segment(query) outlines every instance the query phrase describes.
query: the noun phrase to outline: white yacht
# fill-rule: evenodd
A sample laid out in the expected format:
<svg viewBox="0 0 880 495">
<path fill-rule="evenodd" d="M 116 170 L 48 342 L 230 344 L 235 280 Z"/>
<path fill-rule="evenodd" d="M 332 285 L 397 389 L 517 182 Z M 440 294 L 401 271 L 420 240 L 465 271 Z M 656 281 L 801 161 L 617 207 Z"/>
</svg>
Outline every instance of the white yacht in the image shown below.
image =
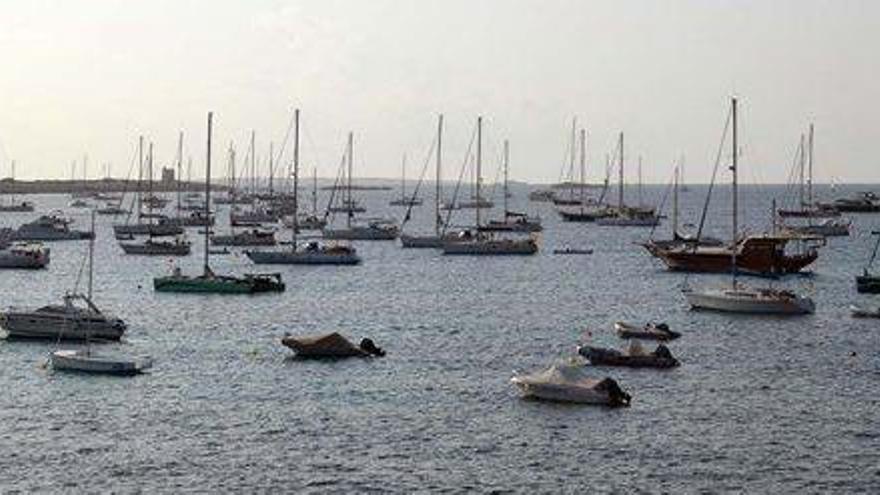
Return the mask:
<svg viewBox="0 0 880 495">
<path fill-rule="evenodd" d="M 706 309 L 727 312 L 761 314 L 812 314 L 815 310 L 815 304 L 811 298 L 798 295 L 790 291 L 767 288 L 750 288 L 740 286 L 733 288 L 714 288 L 697 291 L 685 291 L 685 297 L 693 309 Z"/>
<path fill-rule="evenodd" d="M 119 340 L 126 329 L 126 324 L 120 319 L 100 311 L 86 295 L 78 294 L 66 294 L 61 305 L 49 305 L 33 310 L 22 310 L 12 309 L 0 314 L 0 324 L 10 338 L 55 339 L 85 340 L 86 337 L 105 340 Z"/>
<path fill-rule="evenodd" d="M 85 240 L 93 237 L 93 232 L 73 230 L 69 227 L 71 221 L 56 214 L 42 215 L 37 219 L 31 222 L 26 223 L 13 231 L 7 229 L 7 234 L 11 240 L 26 241 L 51 241 L 74 240 Z"/>
</svg>

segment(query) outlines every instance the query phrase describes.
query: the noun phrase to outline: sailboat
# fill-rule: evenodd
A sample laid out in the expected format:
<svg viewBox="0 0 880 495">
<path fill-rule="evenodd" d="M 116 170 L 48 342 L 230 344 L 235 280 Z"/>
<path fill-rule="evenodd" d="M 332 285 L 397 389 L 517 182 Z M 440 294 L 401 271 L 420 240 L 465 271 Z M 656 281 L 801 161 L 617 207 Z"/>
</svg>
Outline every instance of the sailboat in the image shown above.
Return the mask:
<svg viewBox="0 0 880 495">
<path fill-rule="evenodd" d="M 598 219 L 596 221 L 598 225 L 609 226 L 629 226 L 652 227 L 658 225 L 660 220 L 653 208 L 637 207 L 629 207 L 624 202 L 624 135 L 622 131 L 619 135 L 618 147 L 619 157 L 618 166 L 619 170 L 618 193 L 618 205 L 615 211 L 611 214 Z"/>
<path fill-rule="evenodd" d="M 441 171 L 442 149 L 443 119 L 443 114 L 438 116 L 435 156 L 435 181 L 434 214 L 435 219 L 434 226 L 434 234 L 429 234 L 417 235 L 401 233 L 400 238 L 402 247 L 407 248 L 443 248 L 443 238 L 452 234 L 444 233 L 445 225 L 442 214 L 442 190 Z"/>
<path fill-rule="evenodd" d="M 5 212 L 9 213 L 18 212 L 33 212 L 35 209 L 34 203 L 27 201 L 22 201 L 16 204 L 14 192 L 9 194 L 9 204 L 0 204 L 0 212 Z M 16 162 L 13 160 L 11 161 L 10 182 L 13 188 L 15 187 L 15 166 Z"/>
<path fill-rule="evenodd" d="M 783 233 L 796 236 L 800 235 L 829 237 L 836 236 L 850 236 L 851 221 L 834 218 L 840 216 L 840 212 L 836 209 L 817 205 L 813 200 L 813 165 L 814 127 L 812 122 L 809 127 L 809 132 L 806 154 L 804 148 L 804 139 L 802 134 L 798 150 L 799 176 L 799 210 L 791 210 L 781 209 L 776 212 L 782 223 L 780 229 Z M 805 225 L 787 224 L 785 219 L 790 217 L 801 218 L 806 218 L 809 222 Z M 806 180 L 806 199 L 805 196 L 805 168 L 809 168 Z M 815 225 L 812 220 L 816 218 L 825 218 Z M 805 153 L 807 157 L 805 165 Z"/>
<path fill-rule="evenodd" d="M 248 212 L 240 213 L 236 213 L 235 196 L 233 196 L 232 200 L 230 216 L 230 233 L 226 235 L 215 235 L 211 236 L 211 244 L 219 246 L 272 246 L 277 243 L 273 231 L 264 231 L 257 228 L 265 218 L 259 217 L 261 210 L 255 210 Z M 235 151 L 231 144 L 228 153 L 230 167 L 234 178 L 235 164 Z M 236 232 L 235 227 L 240 225 L 250 225 L 254 227 L 253 229 Z M 244 222 L 245 218 L 251 219 Z"/>
<path fill-rule="evenodd" d="M 94 307 L 92 300 L 94 254 L 94 238 L 89 242 L 88 261 L 88 295 L 83 297 L 88 303 L 88 309 L 91 313 L 85 313 L 66 315 L 60 322 L 58 341 L 68 337 L 68 325 L 71 331 L 71 335 L 76 338 L 84 337 L 86 344 L 86 349 L 60 349 L 49 353 L 49 363 L 54 371 L 70 371 L 118 375 L 136 375 L 152 367 L 152 359 L 147 356 L 129 356 L 118 353 L 95 352 L 91 345 L 93 327 L 90 323 L 107 318 Z M 125 325 L 121 320 L 115 319 L 115 324 L 119 326 L 124 330 Z M 92 229 L 94 232 L 94 224 L 95 212 L 92 211 Z"/>
<path fill-rule="evenodd" d="M 880 231 L 873 231 L 871 234 L 877 236 L 877 241 L 874 246 L 871 256 L 863 272 L 863 274 L 856 277 L 857 292 L 864 293 L 880 293 L 880 275 L 875 274 L 870 271 L 875 260 L 878 254 L 878 249 L 880 249 Z"/>
<path fill-rule="evenodd" d="M 538 250 L 537 242 L 531 236 L 524 239 L 499 237 L 490 232 L 481 231 L 481 207 L 476 207 L 475 212 L 475 229 L 465 231 L 454 237 L 443 239 L 443 254 L 448 255 L 530 255 L 535 254 Z M 475 194 L 476 204 L 481 204 L 481 172 L 482 150 L 482 115 L 477 120 L 477 145 L 475 175 Z"/>
<path fill-rule="evenodd" d="M 352 224 L 355 210 L 351 207 L 356 204 L 352 197 L 353 143 L 353 134 L 349 131 L 346 150 L 347 168 L 347 179 L 346 196 L 343 201 L 343 206 L 348 207 L 346 217 L 346 226 L 342 228 L 325 227 L 322 232 L 325 239 L 342 240 L 395 240 L 399 234 L 399 228 L 394 224 L 386 220 L 378 219 L 368 219 L 366 223 Z"/>
<path fill-rule="evenodd" d="M 503 218 L 499 220 L 490 220 L 480 228 L 485 231 L 514 232 L 540 232 L 543 230 L 540 217 L 534 217 L 524 213 L 511 211 L 509 208 L 509 142 L 505 139 L 503 147 L 504 170 L 503 193 Z"/>
<path fill-rule="evenodd" d="M 566 152 L 569 158 L 567 178 L 558 185 L 552 186 L 556 189 L 567 190 L 569 197 L 563 197 L 560 195 L 556 194 L 556 190 L 551 190 L 551 194 L 550 198 L 555 206 L 574 206 L 579 205 L 583 206 L 584 202 L 583 163 L 581 163 L 581 180 L 579 185 L 580 193 L 579 199 L 574 197 L 575 182 L 574 181 L 574 168 L 576 152 L 576 138 L 577 120 L 575 116 L 572 120 L 570 139 Z M 565 165 L 563 165 L 563 174 L 565 174 Z M 583 159 L 583 148 L 581 148 L 582 157 Z M 583 147 L 583 141 L 581 141 L 581 147 Z"/>
<path fill-rule="evenodd" d="M 311 212 L 301 214 L 296 220 L 296 225 L 299 230 L 321 230 L 326 227 L 327 223 L 325 219 L 318 215 L 317 200 L 318 196 L 317 179 L 317 169 L 313 168 L 311 199 Z M 289 228 L 293 226 L 294 222 L 292 217 L 288 216 L 283 219 L 284 226 Z"/>
<path fill-rule="evenodd" d="M 401 197 L 393 200 L 389 202 L 389 205 L 394 206 L 420 206 L 422 203 L 422 199 L 415 197 L 409 197 L 406 193 L 406 154 L 404 154 L 402 160 Z"/>
<path fill-rule="evenodd" d="M 298 227 L 297 223 L 298 215 L 298 204 L 299 144 L 299 109 L 296 108 L 294 118 L 295 125 L 294 138 L 293 189 L 294 193 L 291 232 L 292 238 L 289 250 L 271 251 L 246 251 L 246 255 L 255 263 L 260 264 L 318 264 L 351 265 L 360 263 L 361 259 L 353 247 L 341 244 L 322 245 L 315 241 L 310 241 L 302 249 L 298 246 L 297 241 Z"/>
<path fill-rule="evenodd" d="M 732 269 L 732 282 L 730 287 L 720 287 L 697 290 L 687 289 L 683 293 L 693 309 L 705 309 L 726 312 L 770 314 L 807 314 L 815 312 L 815 304 L 811 298 L 799 295 L 791 291 L 771 288 L 751 288 L 737 284 L 737 249 L 730 249 L 730 262 Z M 737 176 L 738 170 L 737 101 L 735 97 L 731 99 L 732 145 L 732 195 L 732 238 L 736 240 L 738 233 L 738 201 Z"/>
<path fill-rule="evenodd" d="M 126 218 L 126 223 L 113 225 L 114 235 L 119 239 L 129 239 L 135 235 L 149 235 L 153 237 L 168 236 L 175 236 L 183 234 L 184 230 L 181 226 L 168 223 L 165 218 L 159 218 L 158 222 L 143 223 L 143 219 L 153 215 L 143 213 L 143 206 L 145 202 L 149 208 L 163 208 L 164 204 L 159 205 L 163 200 L 151 194 L 146 198 L 154 198 L 148 202 L 143 196 L 143 178 L 144 160 L 143 156 L 144 140 L 143 136 L 139 136 L 138 145 L 138 173 L 137 190 L 133 200 L 133 205 L 136 216 L 136 223 L 128 223 L 129 218 Z M 150 178 L 152 182 L 152 173 Z"/>
<path fill-rule="evenodd" d="M 84 294 L 75 291 L 64 295 L 62 305 L 49 305 L 33 310 L 11 309 L 0 315 L 0 324 L 7 333 L 7 338 L 38 339 L 59 339 L 82 340 L 86 338 L 97 338 L 105 340 L 119 340 L 126 329 L 126 324 L 120 319 L 101 311 L 94 303 L 92 297 L 92 273 L 91 269 L 93 256 L 94 236 L 91 236 L 89 244 L 89 267 L 88 292 Z M 92 220 L 92 232 L 94 232 L 94 214 Z"/>
<path fill-rule="evenodd" d="M 156 240 L 148 229 L 148 237 L 144 242 L 134 241 L 127 242 L 121 241 L 119 243 L 125 254 L 134 255 L 173 256 L 184 256 L 190 254 L 191 247 L 191 243 L 184 238 L 178 237 L 172 241 Z M 153 190 L 153 145 L 151 141 L 149 145 L 148 157 L 149 181 L 149 192 L 152 197 Z M 154 224 L 153 205 L 149 202 L 148 207 L 149 226 Z"/>
<path fill-rule="evenodd" d="M 601 204 L 601 201 L 594 204 L 590 204 L 590 200 L 586 197 L 586 184 L 585 180 L 586 168 L 586 130 L 581 128 L 580 135 L 580 170 L 579 199 L 570 201 L 564 204 L 576 204 L 578 208 L 560 208 L 556 210 L 564 222 L 595 222 L 598 218 L 603 218 L 611 214 L 609 209 Z M 555 200 L 554 203 L 559 204 Z"/>
<path fill-rule="evenodd" d="M 192 276 L 183 275 L 177 266 L 170 276 L 158 277 L 154 278 L 154 290 L 161 292 L 234 294 L 265 292 L 280 292 L 286 290 L 280 274 L 247 274 L 243 277 L 225 276 L 216 275 L 210 268 L 209 257 L 209 241 L 210 235 L 206 233 L 204 240 L 204 267 L 202 275 Z M 211 184 L 211 146 L 213 113 L 209 111 L 207 119 L 207 142 L 205 192 L 205 214 L 209 215 Z"/>
</svg>

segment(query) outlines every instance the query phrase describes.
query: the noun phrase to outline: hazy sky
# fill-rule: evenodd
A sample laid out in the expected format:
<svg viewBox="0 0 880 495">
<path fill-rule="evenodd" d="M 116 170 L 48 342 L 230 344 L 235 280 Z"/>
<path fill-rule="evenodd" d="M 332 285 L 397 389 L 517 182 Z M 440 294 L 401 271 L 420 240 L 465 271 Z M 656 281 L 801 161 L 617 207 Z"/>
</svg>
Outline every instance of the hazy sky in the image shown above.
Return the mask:
<svg viewBox="0 0 880 495">
<path fill-rule="evenodd" d="M 785 182 L 799 135 L 812 119 L 816 124 L 816 180 L 877 182 L 880 175 L 880 1 L 745 1 L 379 0 L 317 1 L 223 0 L 199 1 L 1 0 L 0 9 L 0 175 L 8 175 L 8 159 L 17 159 L 19 178 L 68 177 L 71 161 L 88 152 L 92 177 L 104 174 L 101 163 L 112 162 L 114 176 L 125 176 L 140 132 L 156 142 L 158 163 L 172 160 L 178 130 L 183 130 L 199 176 L 203 173 L 206 111 L 216 112 L 215 157 L 234 139 L 242 156 L 249 131 L 255 128 L 260 156 L 266 156 L 269 139 L 280 143 L 295 105 L 303 110 L 304 160 L 328 177 L 334 173 L 349 129 L 355 132 L 356 175 L 397 177 L 402 153 L 408 152 L 413 176 L 432 140 L 438 112 L 446 114 L 446 177 L 455 176 L 478 114 L 486 116 L 486 177 L 493 177 L 501 141 L 510 138 L 512 178 L 537 181 L 558 180 L 575 114 L 588 130 L 589 176 L 601 178 L 605 154 L 613 149 L 618 131 L 626 132 L 628 176 L 634 180 L 636 156 L 644 155 L 645 180 L 667 182 L 673 158 L 685 154 L 688 181 L 707 182 L 731 94 L 741 97 L 742 177 L 746 182 Z M 222 175 L 225 165 L 217 161 L 214 175 Z"/>
</svg>

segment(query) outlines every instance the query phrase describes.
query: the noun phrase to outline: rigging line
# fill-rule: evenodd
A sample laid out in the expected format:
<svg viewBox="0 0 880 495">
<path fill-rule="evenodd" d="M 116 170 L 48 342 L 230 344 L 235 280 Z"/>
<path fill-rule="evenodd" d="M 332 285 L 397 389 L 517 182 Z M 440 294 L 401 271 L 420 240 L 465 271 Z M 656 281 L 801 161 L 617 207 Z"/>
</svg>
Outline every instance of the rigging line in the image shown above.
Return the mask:
<svg viewBox="0 0 880 495">
<path fill-rule="evenodd" d="M 454 189 L 451 203 L 449 205 L 450 207 L 447 211 L 446 220 L 444 223 L 444 227 L 441 233 L 441 236 L 445 234 L 446 230 L 450 223 L 453 210 L 452 208 L 456 205 L 458 195 L 464 175 L 472 155 L 473 147 L 476 139 L 477 131 L 477 126 L 475 125 L 473 129 L 471 137 L 460 171 L 459 176 Z"/>
<path fill-rule="evenodd" d="M 130 181 L 129 180 L 132 174 L 137 161 L 138 151 L 136 145 L 133 151 L 128 172 L 126 176 L 125 188 L 121 197 L 117 205 L 118 206 L 122 206 L 125 198 L 126 190 Z M 134 194 L 131 198 L 131 204 L 128 210 L 125 220 L 125 224 L 128 224 L 134 209 L 136 200 Z"/>
<path fill-rule="evenodd" d="M 672 189 L 674 182 L 674 176 L 675 172 L 673 172 L 673 178 L 671 178 L 665 190 L 658 208 L 658 215 L 663 212 L 664 207 L 670 192 Z M 649 235 L 649 240 L 652 240 L 655 232 L 660 223 L 659 221 L 652 225 Z M 677 164 L 673 160 L 674 170 L 677 169 Z M 674 232 L 673 237 L 676 236 Z"/>
<path fill-rule="evenodd" d="M 431 145 L 427 153 L 419 179 L 415 187 L 411 198 L 408 203 L 404 218 L 401 223 L 401 229 L 410 220 L 413 207 L 418 196 L 418 193 L 422 184 L 427 170 L 433 157 L 434 151 L 437 145 L 436 135 L 432 140 Z"/>
<path fill-rule="evenodd" d="M 721 161 L 722 155 L 732 118 L 732 109 L 729 109 L 716 156 L 715 164 L 708 189 L 702 212 L 701 211 L 700 221 L 696 237 L 697 242 L 693 246 L 698 245 L 702 234 L 712 193 L 714 188 L 717 172 Z M 735 239 L 731 240 L 735 243 Z"/>
<path fill-rule="evenodd" d="M 333 203 L 346 166 L 346 162 L 347 146 L 345 151 L 343 152 L 339 167 L 337 171 L 329 197 L 324 215 L 324 219 L 326 222 L 329 217 L 331 223 L 335 218 L 335 214 L 332 210 Z M 351 205 L 347 206 L 351 208 Z"/>
<path fill-rule="evenodd" d="M 783 202 L 787 205 L 789 200 L 794 201 L 794 194 L 795 196 L 794 186 L 795 176 L 798 172 L 799 162 L 802 151 L 802 147 L 799 143 L 795 148 L 795 152 L 792 159 L 792 163 L 789 169 L 789 174 L 787 178 L 786 187 L 783 197 Z"/>
</svg>

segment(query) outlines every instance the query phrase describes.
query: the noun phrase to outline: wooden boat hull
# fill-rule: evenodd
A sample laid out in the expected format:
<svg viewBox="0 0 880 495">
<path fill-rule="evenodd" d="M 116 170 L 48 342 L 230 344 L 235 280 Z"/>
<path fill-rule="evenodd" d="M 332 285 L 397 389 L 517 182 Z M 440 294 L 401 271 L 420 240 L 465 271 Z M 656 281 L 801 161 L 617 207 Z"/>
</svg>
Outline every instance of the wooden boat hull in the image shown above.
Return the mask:
<svg viewBox="0 0 880 495">
<path fill-rule="evenodd" d="M 811 249 L 803 254 L 784 254 L 779 248 L 784 242 L 757 237 L 748 239 L 742 244 L 736 258 L 736 268 L 740 273 L 764 276 L 778 276 L 799 272 L 814 262 L 818 256 L 817 250 Z M 669 269 L 674 271 L 728 273 L 732 271 L 732 257 L 730 248 L 721 246 L 705 246 L 685 247 L 674 244 L 667 246 L 653 244 L 645 246 L 651 254 L 663 261 Z"/>
</svg>

